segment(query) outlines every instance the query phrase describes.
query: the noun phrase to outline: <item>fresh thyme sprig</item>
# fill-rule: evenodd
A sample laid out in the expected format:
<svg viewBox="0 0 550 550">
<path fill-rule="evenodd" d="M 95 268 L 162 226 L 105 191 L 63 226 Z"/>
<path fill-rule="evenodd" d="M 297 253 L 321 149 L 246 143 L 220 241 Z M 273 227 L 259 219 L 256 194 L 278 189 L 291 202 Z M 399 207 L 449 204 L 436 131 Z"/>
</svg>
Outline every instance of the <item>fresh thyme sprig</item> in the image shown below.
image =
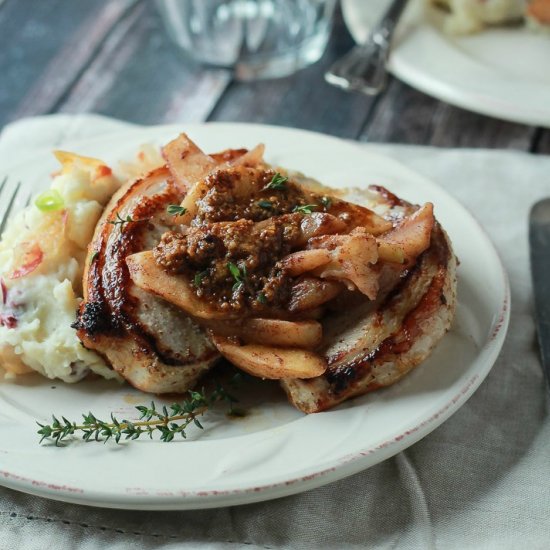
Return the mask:
<svg viewBox="0 0 550 550">
<path fill-rule="evenodd" d="M 286 188 L 286 182 L 288 181 L 288 177 L 284 176 L 277 172 L 272 178 L 272 180 L 266 185 L 264 189 L 282 190 Z"/>
<path fill-rule="evenodd" d="M 118 420 L 112 413 L 108 422 L 97 418 L 93 413 L 83 414 L 83 419 L 80 424 L 62 417 L 60 421 L 57 417 L 52 416 L 52 424 L 47 425 L 36 422 L 40 428 L 37 432 L 41 437 L 40 444 L 45 440 L 53 441 L 57 447 L 63 441 L 75 437 L 77 433 L 81 433 L 81 438 L 86 442 L 106 442 L 110 439 L 114 439 L 117 444 L 123 438 L 127 440 L 135 440 L 146 434 L 152 439 L 154 433 L 159 432 L 161 441 L 170 443 L 178 434 L 183 438 L 187 438 L 186 429 L 193 423 L 198 429 L 204 429 L 198 418 L 202 415 L 216 402 L 225 401 L 230 404 L 230 414 L 233 409 L 233 405 L 237 400 L 218 385 L 209 397 L 203 392 L 189 391 L 189 398 L 158 410 L 153 402 L 148 406 L 135 406 L 140 415 L 138 421 Z"/>
<path fill-rule="evenodd" d="M 107 223 L 109 223 L 115 226 L 119 225 L 122 227 L 127 223 L 146 221 L 145 219 L 138 219 L 134 220 L 129 214 L 125 217 L 127 218 L 122 218 L 118 212 L 117 212 L 116 216 L 116 220 L 111 220 Z"/>
</svg>

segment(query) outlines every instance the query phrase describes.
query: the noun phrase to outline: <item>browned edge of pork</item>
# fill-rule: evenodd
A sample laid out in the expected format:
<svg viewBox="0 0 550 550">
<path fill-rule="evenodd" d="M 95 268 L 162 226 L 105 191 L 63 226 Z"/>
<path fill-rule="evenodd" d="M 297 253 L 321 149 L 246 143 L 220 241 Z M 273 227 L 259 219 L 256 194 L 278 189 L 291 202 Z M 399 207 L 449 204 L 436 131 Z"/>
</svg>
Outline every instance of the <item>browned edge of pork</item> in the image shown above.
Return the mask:
<svg viewBox="0 0 550 550">
<path fill-rule="evenodd" d="M 138 389 L 153 393 L 184 392 L 191 388 L 202 374 L 218 359 L 219 355 L 202 330 L 180 310 L 160 299 L 135 287 L 129 277 L 125 260 L 126 256 L 152 247 L 172 222 L 166 211 L 168 204 L 179 204 L 185 192 L 171 179 L 168 169 L 162 167 L 137 180 L 124 185 L 112 198 L 99 221 L 90 247 L 83 280 L 84 299 L 79 309 L 76 325 L 77 333 L 84 346 L 101 354 L 114 370 Z M 134 221 L 124 223 L 128 216 Z"/>
<path fill-rule="evenodd" d="M 366 302 L 327 317 L 323 324 L 324 336 L 322 351 L 328 365 L 326 372 L 317 378 L 305 379 L 285 379 L 281 383 L 291 402 L 303 412 L 310 413 L 326 410 L 346 400 L 393 384 L 424 361 L 451 326 L 456 306 L 456 259 L 449 238 L 437 221 L 432 231 L 431 244 L 396 286 L 373 302 Z M 389 207 L 388 217 L 395 207 L 411 210 L 413 206 L 381 188 L 376 188 Z"/>
</svg>

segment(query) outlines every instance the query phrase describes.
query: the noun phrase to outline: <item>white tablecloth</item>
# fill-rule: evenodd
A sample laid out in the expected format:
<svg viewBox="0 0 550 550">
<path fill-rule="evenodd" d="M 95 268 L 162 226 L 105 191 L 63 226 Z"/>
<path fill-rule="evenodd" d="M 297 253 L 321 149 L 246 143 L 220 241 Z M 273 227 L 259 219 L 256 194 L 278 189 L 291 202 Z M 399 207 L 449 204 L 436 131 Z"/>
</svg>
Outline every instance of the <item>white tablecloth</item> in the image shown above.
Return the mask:
<svg viewBox="0 0 550 550">
<path fill-rule="evenodd" d="M 204 511 L 172 512 L 145 512 L 104 510 L 55 502 L 0 488 L 0 549 L 42 549 L 211 548 L 340 548 L 543 549 L 550 548 L 550 433 L 549 402 L 538 359 L 533 318 L 533 300 L 528 265 L 527 216 L 531 203 L 550 193 L 550 158 L 506 151 L 452 150 L 405 146 L 368 144 L 364 146 L 389 155 L 437 182 L 475 214 L 498 247 L 510 276 L 513 308 L 509 333 L 503 351 L 488 378 L 463 408 L 434 432 L 404 452 L 372 468 L 344 480 L 307 493 L 258 504 Z M 50 147 L 62 140 L 116 129 L 116 123 L 103 119 L 57 115 L 21 121 L 5 128 L 0 138 L 0 166 L 8 164 L 21 148 Z"/>
</svg>

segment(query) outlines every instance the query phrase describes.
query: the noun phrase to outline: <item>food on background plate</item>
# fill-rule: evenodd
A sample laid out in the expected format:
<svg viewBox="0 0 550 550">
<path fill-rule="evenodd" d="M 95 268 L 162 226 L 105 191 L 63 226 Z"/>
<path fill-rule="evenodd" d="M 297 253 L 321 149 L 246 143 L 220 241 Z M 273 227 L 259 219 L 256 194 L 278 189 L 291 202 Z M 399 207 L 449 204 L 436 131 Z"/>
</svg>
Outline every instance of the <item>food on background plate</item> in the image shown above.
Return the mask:
<svg viewBox="0 0 550 550">
<path fill-rule="evenodd" d="M 534 30 L 550 31 L 550 0 L 532 0 L 529 4 L 526 10 L 525 16 L 528 27 Z"/>
<path fill-rule="evenodd" d="M 444 30 L 450 34 L 466 34 L 478 32 L 488 26 L 503 25 L 525 21 L 530 29 L 550 29 L 550 0 L 430 0 L 430 4 L 445 11 L 444 22 Z"/>
<path fill-rule="evenodd" d="M 163 159 L 155 168 L 122 186 L 112 197 L 97 224 L 87 253 L 78 255 L 76 276 L 83 272 L 83 290 L 75 289 L 73 305 L 79 304 L 77 319 L 64 322 L 66 331 L 83 342 L 81 350 L 103 366 L 92 370 L 104 376 L 119 376 L 143 391 L 154 393 L 181 393 L 193 388 L 221 356 L 255 377 L 279 380 L 292 403 L 306 413 L 325 410 L 349 398 L 394 383 L 424 360 L 451 325 L 456 302 L 455 258 L 448 238 L 434 217 L 432 205 L 414 206 L 378 186 L 362 192 L 331 190 L 306 177 L 265 163 L 261 145 L 251 150 L 239 149 L 206 155 L 184 133 L 163 148 Z M 59 374 L 43 369 L 41 373 L 51 377 Z"/>
</svg>

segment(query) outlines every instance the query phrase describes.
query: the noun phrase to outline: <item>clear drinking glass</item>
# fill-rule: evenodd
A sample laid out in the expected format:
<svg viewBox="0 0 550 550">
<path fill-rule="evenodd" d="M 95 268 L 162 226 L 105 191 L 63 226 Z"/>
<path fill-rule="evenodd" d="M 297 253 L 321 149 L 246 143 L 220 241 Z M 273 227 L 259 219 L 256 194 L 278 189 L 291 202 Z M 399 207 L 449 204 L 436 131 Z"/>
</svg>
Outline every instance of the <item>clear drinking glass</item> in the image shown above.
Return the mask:
<svg viewBox="0 0 550 550">
<path fill-rule="evenodd" d="M 336 0 L 156 0 L 157 6 L 171 39 L 190 57 L 209 66 L 232 68 L 237 78 L 244 80 L 285 76 L 318 60 L 324 52 L 331 29 L 331 22 Z"/>
</svg>

